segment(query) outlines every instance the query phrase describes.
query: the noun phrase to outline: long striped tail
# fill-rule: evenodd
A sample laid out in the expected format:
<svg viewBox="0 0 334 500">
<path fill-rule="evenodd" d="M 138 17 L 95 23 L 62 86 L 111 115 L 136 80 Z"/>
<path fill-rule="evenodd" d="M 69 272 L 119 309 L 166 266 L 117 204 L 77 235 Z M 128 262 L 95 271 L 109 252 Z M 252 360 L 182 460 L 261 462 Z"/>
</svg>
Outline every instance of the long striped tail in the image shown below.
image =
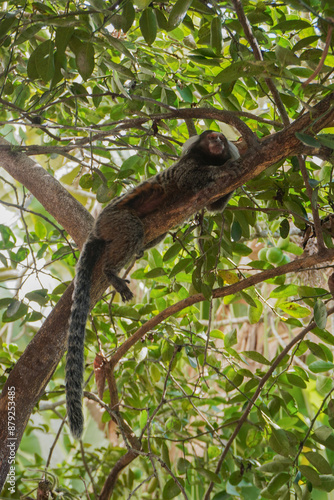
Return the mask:
<svg viewBox="0 0 334 500">
<path fill-rule="evenodd" d="M 83 431 L 84 421 L 82 407 L 83 387 L 84 365 L 84 347 L 86 323 L 90 307 L 90 302 L 91 280 L 95 264 L 103 252 L 106 243 L 102 240 L 92 238 L 87 240 L 82 251 L 77 268 L 69 327 L 68 346 L 66 362 L 66 402 L 70 429 L 72 434 L 75 438 L 80 439 Z"/>
</svg>

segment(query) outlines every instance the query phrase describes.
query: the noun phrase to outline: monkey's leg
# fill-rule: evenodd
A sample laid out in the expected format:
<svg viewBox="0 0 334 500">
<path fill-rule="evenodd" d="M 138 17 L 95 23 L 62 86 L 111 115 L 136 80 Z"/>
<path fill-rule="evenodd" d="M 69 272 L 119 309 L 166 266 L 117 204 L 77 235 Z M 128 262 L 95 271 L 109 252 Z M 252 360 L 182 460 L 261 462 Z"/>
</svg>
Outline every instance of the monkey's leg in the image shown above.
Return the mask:
<svg viewBox="0 0 334 500">
<path fill-rule="evenodd" d="M 233 192 L 227 194 L 206 206 L 207 210 L 211 212 L 223 212 L 225 209 L 229 201 L 233 196 L 235 191 L 231 191 Z"/>
<path fill-rule="evenodd" d="M 151 241 L 144 246 L 140 252 L 136 254 L 136 259 L 140 259 L 143 255 L 145 251 L 146 250 L 152 248 L 165 239 L 167 233 L 163 233 L 163 234 L 156 238 Z"/>
<path fill-rule="evenodd" d="M 133 294 L 129 288 L 127 284 L 130 281 L 120 278 L 117 274 L 116 269 L 107 265 L 104 269 L 104 273 L 108 279 L 109 282 L 114 288 L 121 296 L 122 300 L 125 302 L 130 300 L 133 298 Z"/>
<path fill-rule="evenodd" d="M 144 238 L 144 228 L 141 220 L 129 210 L 111 210 L 99 221 L 98 228 L 99 235 L 106 241 L 106 246 L 104 255 L 103 270 L 109 282 L 121 296 L 123 301 L 131 300 L 133 295 L 127 284 L 128 282 L 118 276 L 119 271 L 136 255 L 142 251 Z"/>
</svg>

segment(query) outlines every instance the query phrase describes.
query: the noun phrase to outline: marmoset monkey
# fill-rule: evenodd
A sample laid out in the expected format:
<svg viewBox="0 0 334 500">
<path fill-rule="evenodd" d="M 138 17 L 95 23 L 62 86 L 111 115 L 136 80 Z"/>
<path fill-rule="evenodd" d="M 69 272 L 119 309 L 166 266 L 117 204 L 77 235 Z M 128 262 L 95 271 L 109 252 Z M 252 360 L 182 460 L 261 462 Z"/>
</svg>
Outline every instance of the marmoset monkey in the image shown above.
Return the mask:
<svg viewBox="0 0 334 500">
<path fill-rule="evenodd" d="M 152 247 L 164 238 L 165 233 L 144 247 L 144 226 L 143 219 L 150 213 L 164 209 L 172 199 L 183 199 L 185 194 L 196 193 L 215 181 L 219 176 L 223 166 L 230 159 L 237 159 L 239 155 L 238 149 L 221 133 L 208 130 L 186 141 L 180 160 L 172 166 L 110 202 L 99 215 L 82 251 L 78 264 L 69 326 L 68 349 L 66 365 L 66 397 L 69 422 L 71 432 L 74 437 L 80 438 L 83 430 L 82 391 L 84 364 L 84 349 L 85 327 L 90 307 L 91 278 L 95 264 L 101 257 L 103 261 L 103 271 L 109 282 L 121 296 L 123 301 L 129 301 L 133 296 L 127 281 L 117 276 L 121 269 L 135 256 L 141 256 L 146 248 Z M 222 197 L 207 206 L 210 211 L 223 211 L 233 192 Z"/>
</svg>

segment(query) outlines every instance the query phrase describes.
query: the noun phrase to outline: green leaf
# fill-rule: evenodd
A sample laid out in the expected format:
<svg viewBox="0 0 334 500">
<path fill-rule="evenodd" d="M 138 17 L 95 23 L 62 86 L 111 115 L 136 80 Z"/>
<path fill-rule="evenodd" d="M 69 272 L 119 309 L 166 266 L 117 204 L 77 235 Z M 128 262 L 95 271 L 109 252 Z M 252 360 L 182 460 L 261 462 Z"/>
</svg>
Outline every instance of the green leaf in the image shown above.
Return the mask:
<svg viewBox="0 0 334 500">
<path fill-rule="evenodd" d="M 310 311 L 308 308 L 301 306 L 297 303 L 289 302 L 283 302 L 285 303 L 280 303 L 279 306 L 282 310 L 290 315 L 295 318 L 301 318 L 306 317 L 310 315 Z"/>
<path fill-rule="evenodd" d="M 253 448 L 257 446 L 262 440 L 263 439 L 263 435 L 258 430 L 253 427 L 252 427 L 248 430 L 246 438 L 246 446 L 249 448 Z M 277 473 L 277 468 L 273 470 Z"/>
<path fill-rule="evenodd" d="M 298 139 L 303 143 L 308 146 L 314 147 L 318 148 L 321 147 L 321 143 L 315 138 L 306 134 L 298 132 L 295 133 L 295 134 Z"/>
<path fill-rule="evenodd" d="M 68 246 L 63 246 L 59 248 L 52 254 L 52 259 L 53 261 L 64 258 L 68 255 L 72 253 L 72 251 L 70 247 Z"/>
<path fill-rule="evenodd" d="M 196 470 L 200 473 L 198 474 L 202 475 L 208 479 L 208 480 L 217 484 L 221 484 L 221 480 L 219 476 L 215 473 L 210 470 L 204 468 L 198 467 L 196 467 Z"/>
<path fill-rule="evenodd" d="M 319 299 L 317 299 L 315 303 L 314 310 L 314 318 L 318 328 L 323 329 L 326 327 L 327 319 L 327 310 L 325 304 Z"/>
<path fill-rule="evenodd" d="M 27 248 L 23 247 L 19 248 L 15 255 L 15 262 L 21 262 L 26 258 L 29 253 L 29 251 Z"/>
<path fill-rule="evenodd" d="M 0 38 L 2 38 L 9 32 L 11 28 L 17 21 L 16 14 L 14 13 L 6 13 L 3 19 L 1 20 L 0 25 Z"/>
<path fill-rule="evenodd" d="M 22 302 L 15 300 L 9 305 L 9 306 L 7 310 L 3 313 L 2 319 L 3 323 L 6 323 L 13 322 L 21 318 L 26 315 L 28 311 L 28 307 Z"/>
<path fill-rule="evenodd" d="M 296 255 L 302 255 L 303 253 L 303 249 L 297 245 L 291 242 L 289 242 L 285 249 L 287 252 L 292 253 Z"/>
<path fill-rule="evenodd" d="M 310 451 L 310 452 L 305 453 L 304 455 L 311 464 L 317 469 L 320 474 L 331 474 L 332 470 L 331 466 L 328 462 L 324 457 L 324 456 L 317 452 Z"/>
<path fill-rule="evenodd" d="M 139 424 L 141 431 L 144 428 L 147 422 L 148 418 L 148 412 L 145 410 L 144 410 L 140 412 L 139 420 Z"/>
<path fill-rule="evenodd" d="M 172 416 L 168 418 L 166 422 L 166 426 L 165 426 L 167 431 L 179 431 L 181 428 L 181 423 L 179 418 L 175 416 Z"/>
<path fill-rule="evenodd" d="M 168 22 L 168 31 L 170 31 L 176 28 L 183 20 L 188 10 L 191 5 L 193 0 L 177 0 L 172 9 L 169 15 Z"/>
<path fill-rule="evenodd" d="M 254 299 L 254 301 L 256 305 L 256 307 L 249 306 L 248 315 L 250 324 L 255 324 L 259 322 L 261 318 L 263 310 L 263 306 L 262 302 L 257 299 Z"/>
<path fill-rule="evenodd" d="M 256 362 L 266 365 L 270 366 L 271 364 L 272 363 L 263 356 L 263 355 L 258 352 L 254 351 L 243 351 L 242 354 L 246 357 Z"/>
<path fill-rule="evenodd" d="M 128 33 L 127 32 L 131 27 L 135 19 L 135 10 L 133 6 L 132 2 L 129 1 L 125 3 L 122 13 L 122 29 L 124 33 Z"/>
<path fill-rule="evenodd" d="M 16 46 L 21 44 L 35 36 L 38 32 L 42 29 L 43 25 L 42 23 L 36 23 L 31 26 L 30 26 L 23 30 L 21 32 L 12 45 Z M 0 25 L 0 31 L 1 29 L 1 23 Z M 0 37 L 1 39 L 1 34 Z"/>
<path fill-rule="evenodd" d="M 317 137 L 321 144 L 331 149 L 334 149 L 334 135 L 332 134 L 321 134 L 317 136 Z"/>
<path fill-rule="evenodd" d="M 205 283 L 202 283 L 200 289 L 201 293 L 204 295 L 205 299 L 209 301 L 211 299 L 212 295 L 212 287 Z"/>
<path fill-rule="evenodd" d="M 272 428 L 272 433 L 269 440 L 269 444 L 275 452 L 285 457 L 288 457 L 291 452 L 290 442 L 287 436 L 287 433 L 282 429 L 276 429 Z"/>
<path fill-rule="evenodd" d="M 166 483 L 163 489 L 162 496 L 163 500 L 169 500 L 179 495 L 180 493 L 180 489 L 176 482 L 171 477 Z M 183 487 L 184 482 L 181 478 L 177 478 L 180 483 Z"/>
<path fill-rule="evenodd" d="M 115 69 L 113 72 L 113 78 L 117 87 L 121 93 L 129 99 L 131 99 L 131 98 L 127 91 L 124 87 L 120 79 L 117 71 Z"/>
<path fill-rule="evenodd" d="M 64 54 L 68 44 L 69 43 L 74 31 L 74 27 L 72 26 L 66 26 L 62 27 L 58 27 L 56 31 L 56 36 L 55 41 L 58 54 Z"/>
<path fill-rule="evenodd" d="M 307 388 L 307 385 L 303 379 L 297 375 L 293 373 L 287 373 L 286 375 L 288 382 L 297 387 L 303 388 Z"/>
<path fill-rule="evenodd" d="M 112 47 L 120 52 L 133 61 L 136 62 L 134 57 L 131 53 L 126 47 L 122 41 L 106 33 L 105 34 L 105 35 L 109 42 Z"/>
<path fill-rule="evenodd" d="M 37 47 L 32 53 L 29 59 L 27 67 L 27 71 L 29 78 L 33 79 L 40 79 L 46 82 L 50 81 L 53 77 L 55 68 L 54 61 L 54 44 L 52 40 L 48 40 L 37 46 Z"/>
<path fill-rule="evenodd" d="M 186 459 L 182 457 L 177 460 L 176 468 L 177 467 L 178 474 L 184 474 L 186 473 L 188 469 L 192 468 L 192 466 L 190 462 Z"/>
<path fill-rule="evenodd" d="M 300 471 L 312 484 L 312 485 L 317 486 L 321 484 L 321 480 L 317 471 L 313 468 L 309 466 L 305 465 L 301 465 L 298 467 Z"/>
<path fill-rule="evenodd" d="M 252 253 L 253 250 L 247 246 L 242 243 L 238 243 L 234 242 L 233 245 L 233 253 L 243 256 L 247 256 Z"/>
<path fill-rule="evenodd" d="M 182 271 L 187 267 L 193 262 L 193 259 L 191 258 L 183 258 L 185 259 L 180 259 L 179 261 L 173 268 L 169 275 L 170 278 L 176 275 Z"/>
<path fill-rule="evenodd" d="M 290 227 L 288 219 L 283 219 L 281 222 L 279 229 L 281 238 L 285 239 L 286 238 L 288 237 L 290 229 Z"/>
<path fill-rule="evenodd" d="M 229 483 L 233 486 L 237 486 L 242 480 L 242 475 L 240 470 L 234 470 L 236 471 L 232 472 L 229 478 Z"/>
<path fill-rule="evenodd" d="M 42 221 L 38 220 L 35 221 L 34 228 L 35 232 L 39 239 L 41 240 L 45 239 L 47 234 L 47 230 L 44 223 Z"/>
<path fill-rule="evenodd" d="M 214 330 L 210 331 L 210 338 L 215 338 L 222 339 L 223 341 L 224 337 L 224 333 L 221 330 L 213 329 Z"/>
<path fill-rule="evenodd" d="M 164 441 L 161 446 L 161 450 L 160 451 L 161 457 L 164 462 L 170 469 L 171 467 L 169 453 L 169 451 L 167 446 Z"/>
<path fill-rule="evenodd" d="M 238 339 L 237 338 L 237 331 L 238 330 L 234 329 L 224 335 L 224 344 L 225 348 L 229 348 L 237 344 Z"/>
<path fill-rule="evenodd" d="M 276 45 L 275 52 L 276 57 L 280 64 L 285 67 L 289 65 L 299 65 L 300 61 L 298 57 L 296 56 L 292 50 L 286 47 L 283 47 L 279 45 Z"/>
<path fill-rule="evenodd" d="M 234 221 L 231 228 L 231 236 L 233 241 L 235 242 L 239 241 L 242 236 L 242 229 L 238 221 Z"/>
<path fill-rule="evenodd" d="M 75 51 L 77 69 L 83 80 L 87 80 L 91 75 L 94 69 L 95 62 L 94 61 L 94 47 L 92 43 L 81 42 L 77 48 L 76 53 Z"/>
<path fill-rule="evenodd" d="M 2 266 L 7 267 L 7 261 L 6 257 L 2 254 L 0 252 L 0 262 L 4 265 Z"/>
<path fill-rule="evenodd" d="M 276 493 L 281 487 L 289 482 L 290 478 L 290 474 L 289 474 L 285 472 L 280 472 L 274 476 L 270 481 L 267 487 L 267 490 L 272 494 Z"/>
<path fill-rule="evenodd" d="M 15 300 L 11 300 L 8 306 L 7 311 L 7 317 L 9 318 L 15 315 L 21 306 L 22 302 L 14 299 Z"/>
<path fill-rule="evenodd" d="M 298 285 L 288 284 L 290 285 L 282 285 L 274 289 L 270 294 L 270 298 L 285 298 L 298 295 L 299 288 Z"/>
<path fill-rule="evenodd" d="M 320 485 L 317 485 L 317 489 L 324 490 L 322 491 L 331 492 L 333 489 L 334 491 L 334 476 L 332 475 L 320 475 L 320 479 L 321 483 Z"/>
<path fill-rule="evenodd" d="M 182 248 L 181 244 L 177 242 L 178 243 L 174 243 L 165 253 L 163 257 L 163 261 L 166 262 L 173 259 L 179 254 L 182 249 Z"/>
<path fill-rule="evenodd" d="M 333 369 L 334 368 L 334 364 L 328 361 L 320 360 L 318 360 L 313 362 L 309 365 L 309 369 L 314 373 L 320 373 L 328 371 Z"/>
<path fill-rule="evenodd" d="M 213 83 L 216 84 L 226 83 L 230 83 L 239 79 L 243 74 L 247 74 L 250 76 L 256 76 L 262 74 L 266 69 L 266 63 L 262 62 L 244 61 L 239 61 L 229 65 L 224 69 L 214 78 Z"/>
<path fill-rule="evenodd" d="M 211 460 L 217 457 L 221 454 L 221 448 L 217 446 L 213 445 L 215 446 L 209 446 L 208 449 L 208 456 L 209 460 Z"/>
<path fill-rule="evenodd" d="M 166 271 L 163 268 L 157 267 L 149 271 L 145 274 L 145 277 L 150 279 L 155 278 L 160 276 L 164 276 L 166 275 Z"/>
<path fill-rule="evenodd" d="M 334 436 L 332 429 L 327 426 L 323 425 L 314 430 L 314 432 L 317 438 L 322 441 L 325 441 L 330 438 Z"/>
<path fill-rule="evenodd" d="M 287 20 L 280 22 L 271 28 L 274 32 L 279 30 L 283 32 L 288 30 L 288 32 L 293 31 L 305 29 L 311 27 L 311 25 L 308 21 L 299 19 L 295 19 L 291 20 Z"/>
<path fill-rule="evenodd" d="M 217 54 L 220 55 L 222 50 L 222 24 L 220 18 L 217 14 L 217 16 L 213 18 L 211 22 L 210 39 L 210 44 Z"/>
<path fill-rule="evenodd" d="M 152 8 L 146 8 L 143 12 L 140 18 L 139 23 L 141 32 L 144 38 L 148 45 L 151 45 L 154 41 L 156 37 L 157 33 L 157 24 L 155 12 Z"/>
<path fill-rule="evenodd" d="M 317 328 L 315 328 L 312 330 L 312 334 L 313 333 L 324 342 L 333 346 L 334 346 L 334 337 L 331 333 L 326 330 Z"/>
<path fill-rule="evenodd" d="M 37 303 L 42 306 L 43 305 L 45 305 L 48 301 L 47 293 L 48 293 L 47 289 L 40 289 L 28 293 L 24 296 L 30 301 L 33 301 Z"/>
<path fill-rule="evenodd" d="M 321 345 L 320 345 L 317 343 L 316 343 L 306 340 L 305 342 L 308 347 L 314 356 L 318 357 L 324 361 L 327 361 L 327 357 L 325 352 Z"/>
<path fill-rule="evenodd" d="M 254 299 L 247 293 L 243 291 L 241 291 L 240 294 L 245 301 L 246 301 L 248 305 L 254 308 L 258 307 Z"/>
<path fill-rule="evenodd" d="M 308 218 L 305 209 L 301 203 L 297 202 L 294 200 L 285 200 L 284 199 L 283 204 L 293 215 L 294 213 L 307 220 Z M 301 253 L 303 253 L 304 252 L 303 251 L 300 247 Z M 286 250 L 289 251 L 287 246 Z"/>
<path fill-rule="evenodd" d="M 274 473 L 286 471 L 287 467 L 291 465 L 291 460 L 288 464 L 283 462 L 279 462 L 276 458 L 280 456 L 277 455 L 275 458 L 275 460 L 264 464 L 256 469 L 260 471 L 260 472 L 269 473 Z M 285 459 L 288 460 L 290 459 Z"/>
<path fill-rule="evenodd" d="M 318 375 L 316 378 L 316 389 L 322 397 L 328 394 L 332 389 L 334 385 L 331 377 Z"/>
<path fill-rule="evenodd" d="M 150 375 L 152 379 L 153 382 L 155 383 L 159 382 L 160 378 L 161 378 L 161 374 L 159 369 L 156 365 L 155 363 L 152 363 L 150 367 Z"/>
<path fill-rule="evenodd" d="M 155 13 L 156 13 L 157 23 L 160 30 L 164 30 L 167 31 L 168 29 L 168 22 L 165 16 L 161 10 L 156 10 Z M 184 42 L 185 44 L 185 39 Z"/>
<path fill-rule="evenodd" d="M 130 306 L 119 306 L 114 312 L 114 314 L 122 318 L 129 318 L 134 320 L 138 320 L 140 319 L 140 315 L 138 311 L 134 308 Z"/>
</svg>

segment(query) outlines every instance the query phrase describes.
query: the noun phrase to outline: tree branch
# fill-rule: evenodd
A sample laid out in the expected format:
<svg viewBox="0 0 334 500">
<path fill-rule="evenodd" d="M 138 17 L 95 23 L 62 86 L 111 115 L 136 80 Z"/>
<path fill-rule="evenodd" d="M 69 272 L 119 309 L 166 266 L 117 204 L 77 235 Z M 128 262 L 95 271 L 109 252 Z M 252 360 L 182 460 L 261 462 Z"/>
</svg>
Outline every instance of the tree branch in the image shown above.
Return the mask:
<svg viewBox="0 0 334 500">
<path fill-rule="evenodd" d="M 72 237 L 80 248 L 86 239 L 87 235 L 93 224 L 93 218 L 85 208 L 52 176 L 40 165 L 35 161 L 24 154 L 19 152 L 15 152 L 15 147 L 6 140 L 0 137 L 1 155 L 1 166 L 15 179 L 27 188 L 31 193 L 43 206 L 64 228 Z"/>
</svg>

